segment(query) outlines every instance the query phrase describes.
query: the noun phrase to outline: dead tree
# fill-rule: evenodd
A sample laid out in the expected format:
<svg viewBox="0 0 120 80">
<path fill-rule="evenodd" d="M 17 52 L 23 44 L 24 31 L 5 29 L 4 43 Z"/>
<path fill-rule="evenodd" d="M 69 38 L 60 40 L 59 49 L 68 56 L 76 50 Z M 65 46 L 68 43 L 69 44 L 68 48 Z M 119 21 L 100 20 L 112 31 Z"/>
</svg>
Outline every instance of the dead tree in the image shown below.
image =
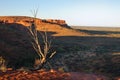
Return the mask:
<svg viewBox="0 0 120 80">
<path fill-rule="evenodd" d="M 43 31 L 45 32 L 41 33 L 42 37 L 41 41 L 42 39 L 44 44 L 41 44 L 38 37 L 38 33 L 36 23 L 36 19 L 37 11 L 34 11 L 33 14 L 34 14 L 33 23 L 32 22 L 30 27 L 28 27 L 28 33 L 32 40 L 31 39 L 31 43 L 34 49 L 38 55 L 39 57 L 39 59 L 36 59 L 35 62 L 36 67 L 33 69 L 37 70 L 41 69 L 53 56 L 56 52 L 57 51 L 52 51 L 51 53 L 50 49 L 51 51 L 51 40 L 48 39 L 47 31 Z"/>
</svg>

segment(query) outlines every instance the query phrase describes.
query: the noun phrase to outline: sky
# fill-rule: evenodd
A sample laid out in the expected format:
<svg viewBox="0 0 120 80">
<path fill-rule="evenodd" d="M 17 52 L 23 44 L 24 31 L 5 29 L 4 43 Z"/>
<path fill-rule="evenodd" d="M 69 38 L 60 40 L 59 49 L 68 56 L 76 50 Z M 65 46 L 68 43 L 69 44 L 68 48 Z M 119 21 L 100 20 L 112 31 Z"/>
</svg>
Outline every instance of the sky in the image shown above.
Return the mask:
<svg viewBox="0 0 120 80">
<path fill-rule="evenodd" d="M 62 19 L 67 21 L 68 25 L 81 26 L 98 26 L 115 27 L 120 27 L 120 0 L 1 0 L 0 3 L 0 16 L 33 16 L 31 12 L 31 10 L 37 9 L 38 7 L 38 12 L 37 16 L 38 18 L 47 19 Z"/>
</svg>

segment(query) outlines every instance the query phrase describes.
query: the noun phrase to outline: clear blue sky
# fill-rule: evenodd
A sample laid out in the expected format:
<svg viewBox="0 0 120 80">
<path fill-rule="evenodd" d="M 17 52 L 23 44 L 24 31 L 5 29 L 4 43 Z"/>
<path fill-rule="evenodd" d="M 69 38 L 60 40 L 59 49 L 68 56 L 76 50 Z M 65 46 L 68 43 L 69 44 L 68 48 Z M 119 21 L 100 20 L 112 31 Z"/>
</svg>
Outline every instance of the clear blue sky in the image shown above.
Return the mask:
<svg viewBox="0 0 120 80">
<path fill-rule="evenodd" d="M 0 16 L 13 15 L 28 16 L 32 16 L 31 12 L 29 11 L 38 7 L 39 7 L 39 12 L 37 17 L 40 18 L 49 18 L 58 19 L 62 19 L 66 20 L 66 22 L 70 25 L 90 26 L 111 26 L 120 27 L 120 0 L 1 0 L 0 3 Z"/>
</svg>

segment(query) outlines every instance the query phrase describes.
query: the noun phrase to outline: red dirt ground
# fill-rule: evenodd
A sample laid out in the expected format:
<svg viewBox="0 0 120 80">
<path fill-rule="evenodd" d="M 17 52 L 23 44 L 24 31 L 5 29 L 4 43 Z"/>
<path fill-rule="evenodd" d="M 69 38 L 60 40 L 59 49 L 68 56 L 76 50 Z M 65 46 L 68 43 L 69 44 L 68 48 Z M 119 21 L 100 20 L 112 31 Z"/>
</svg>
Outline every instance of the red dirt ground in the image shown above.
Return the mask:
<svg viewBox="0 0 120 80">
<path fill-rule="evenodd" d="M 52 71 L 39 70 L 37 71 L 33 71 L 29 72 L 23 71 L 8 71 L 4 73 L 1 72 L 0 75 L 0 80 L 110 80 L 108 78 L 100 75 L 90 74 L 81 73 L 77 72 L 65 73 L 57 71 L 51 70 Z"/>
</svg>

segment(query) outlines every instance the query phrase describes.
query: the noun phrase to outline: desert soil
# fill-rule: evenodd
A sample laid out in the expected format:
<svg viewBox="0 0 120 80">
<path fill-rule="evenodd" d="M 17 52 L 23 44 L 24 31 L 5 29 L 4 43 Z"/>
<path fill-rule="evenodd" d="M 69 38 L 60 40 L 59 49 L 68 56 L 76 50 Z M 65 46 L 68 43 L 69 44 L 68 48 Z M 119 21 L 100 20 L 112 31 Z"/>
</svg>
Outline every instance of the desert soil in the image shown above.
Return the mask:
<svg viewBox="0 0 120 80">
<path fill-rule="evenodd" d="M 40 70 L 36 71 L 32 71 L 28 72 L 24 71 L 8 71 L 4 73 L 0 73 L 0 80 L 109 80 L 107 77 L 99 75 L 93 74 L 89 74 L 77 72 L 72 72 L 68 73 L 56 71 L 55 70 L 47 71 L 43 70 Z"/>
</svg>

